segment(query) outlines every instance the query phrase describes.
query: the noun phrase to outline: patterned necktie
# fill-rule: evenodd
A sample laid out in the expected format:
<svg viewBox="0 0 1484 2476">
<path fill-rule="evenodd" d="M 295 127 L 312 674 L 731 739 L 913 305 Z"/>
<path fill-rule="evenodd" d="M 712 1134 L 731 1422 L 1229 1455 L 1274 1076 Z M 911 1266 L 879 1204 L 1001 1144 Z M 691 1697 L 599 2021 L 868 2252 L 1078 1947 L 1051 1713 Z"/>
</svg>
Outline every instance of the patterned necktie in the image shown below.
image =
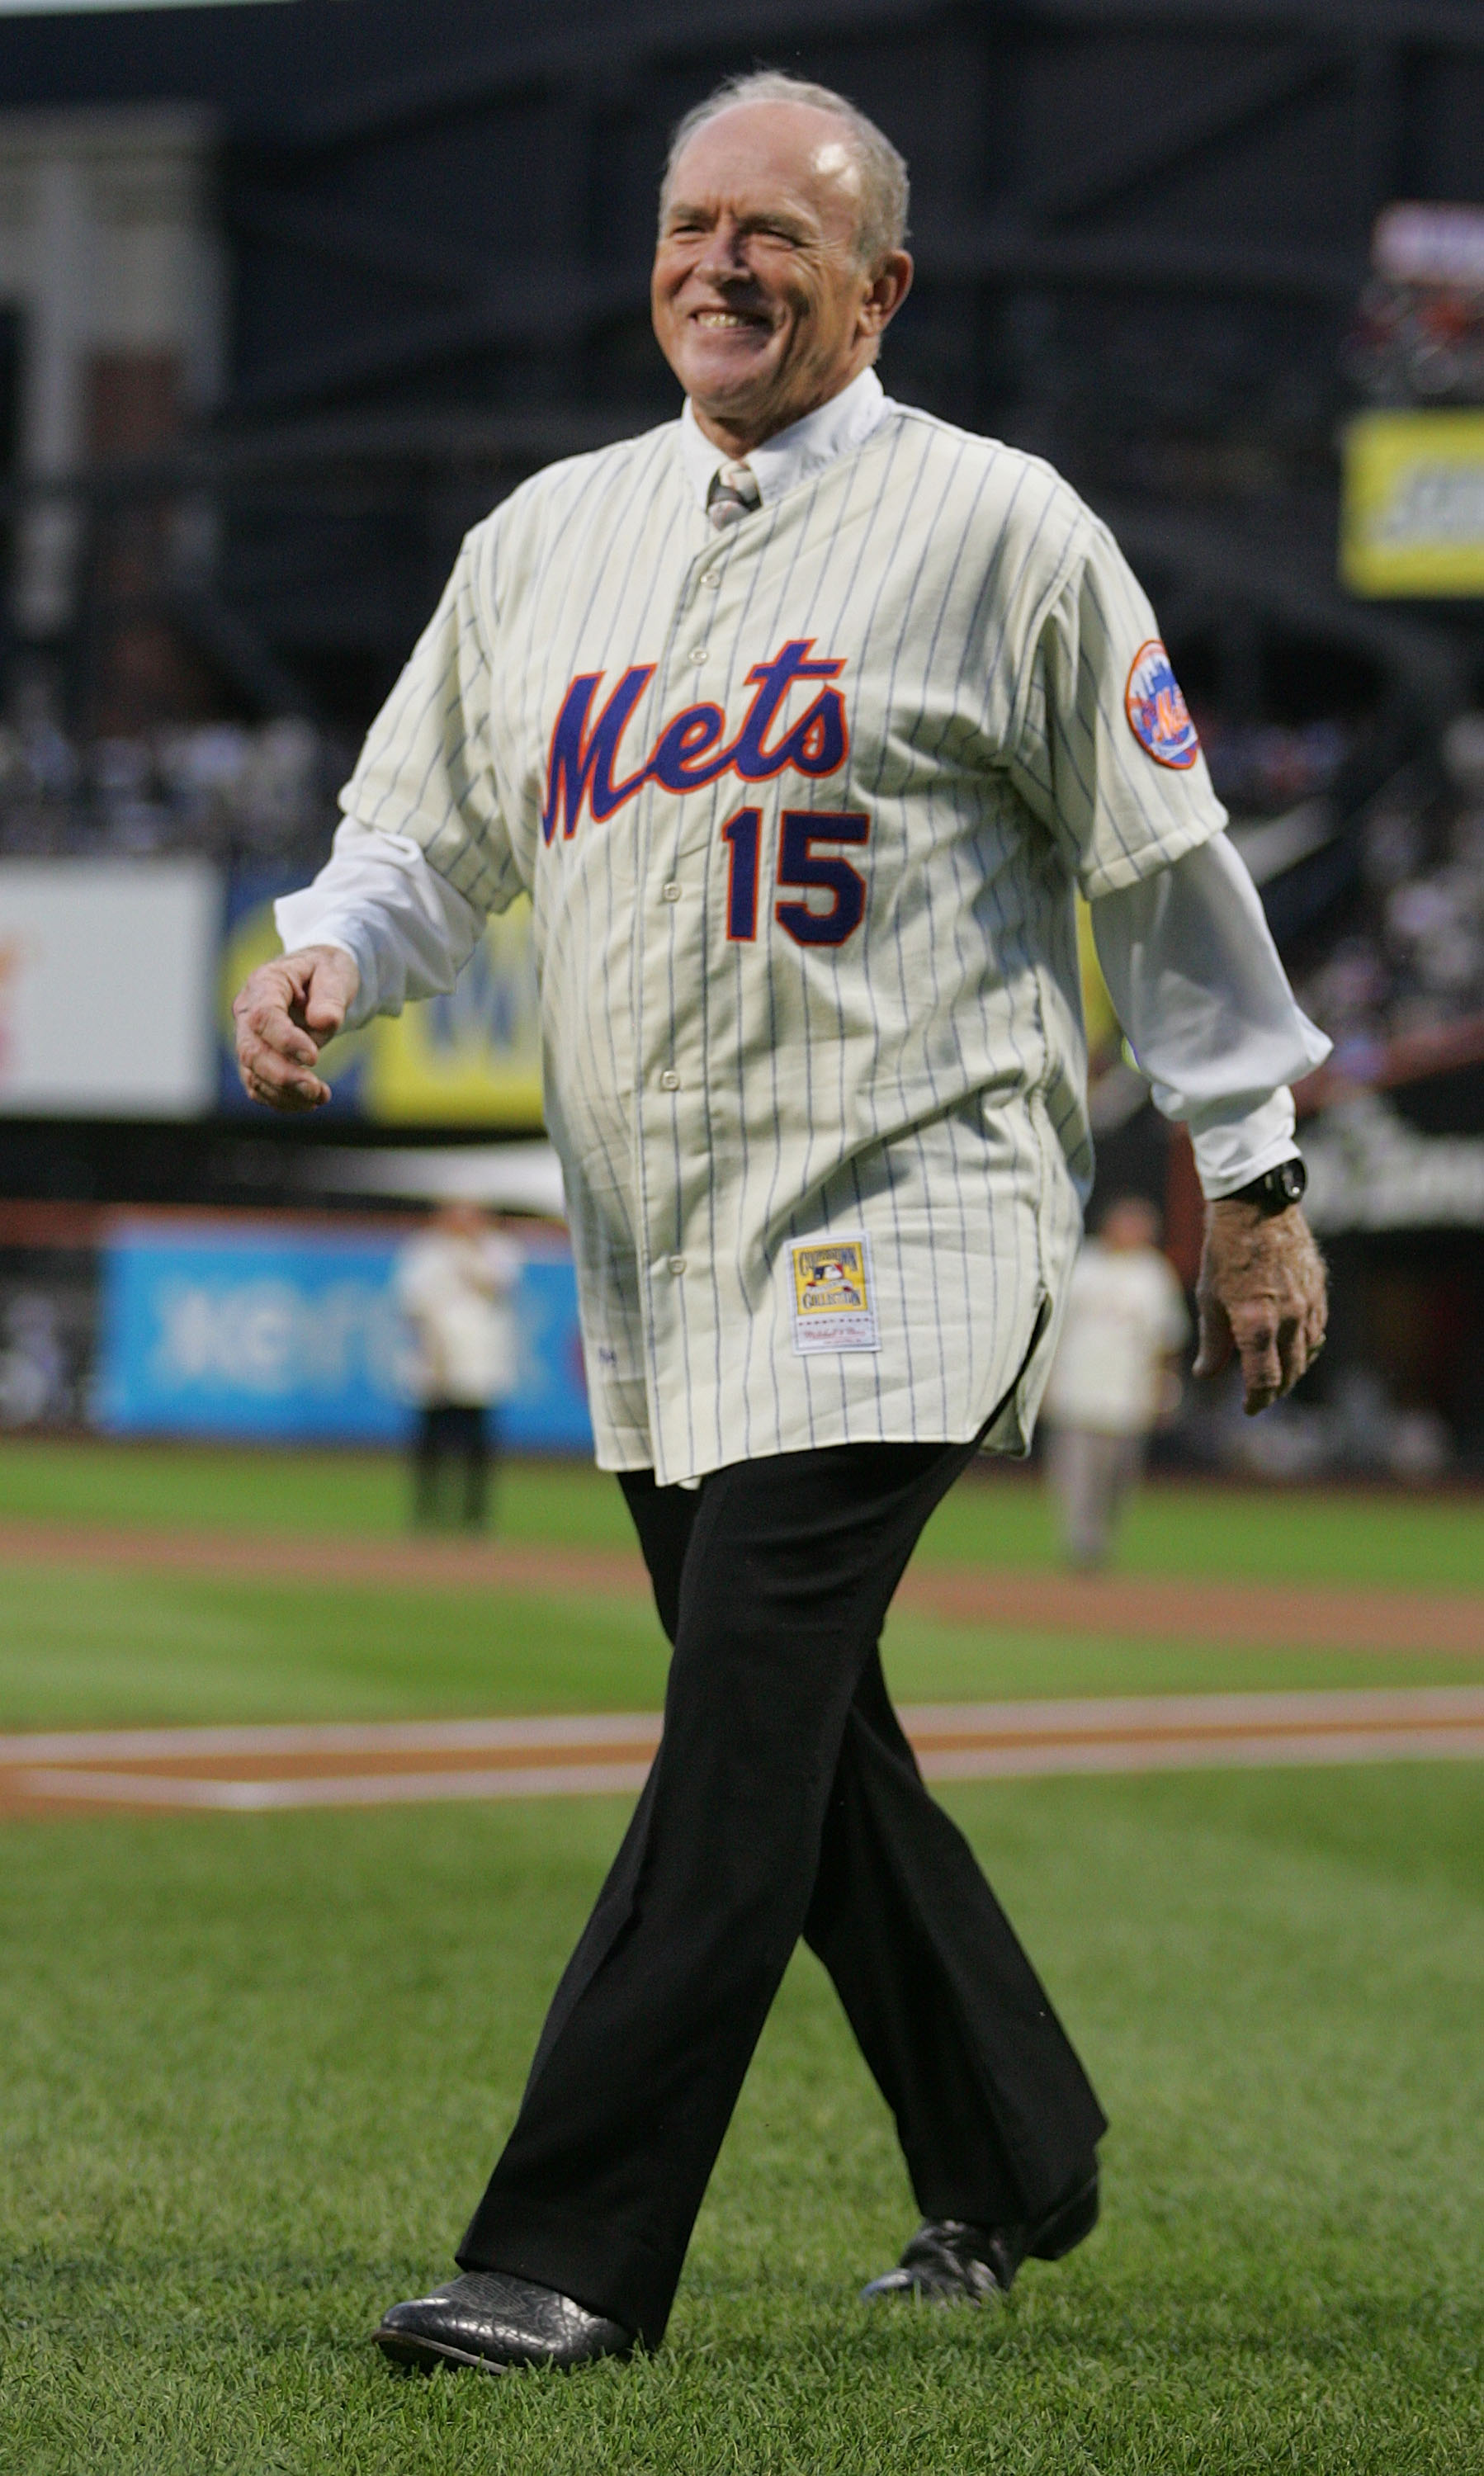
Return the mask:
<svg viewBox="0 0 1484 2476">
<path fill-rule="evenodd" d="M 723 463 L 711 483 L 707 497 L 706 509 L 708 521 L 715 530 L 722 532 L 753 512 L 760 506 L 760 488 L 755 476 L 745 460 Z"/>
</svg>

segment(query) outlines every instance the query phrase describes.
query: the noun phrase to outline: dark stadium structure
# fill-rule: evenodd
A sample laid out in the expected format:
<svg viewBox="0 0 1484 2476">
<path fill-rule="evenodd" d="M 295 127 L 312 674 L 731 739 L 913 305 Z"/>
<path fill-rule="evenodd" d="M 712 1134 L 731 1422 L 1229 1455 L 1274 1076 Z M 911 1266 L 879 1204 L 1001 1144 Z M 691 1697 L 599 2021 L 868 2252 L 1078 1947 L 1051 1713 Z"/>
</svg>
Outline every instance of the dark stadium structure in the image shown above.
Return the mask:
<svg viewBox="0 0 1484 2476">
<path fill-rule="evenodd" d="M 253 5 L 0 21 L 0 111 L 187 101 L 212 115 L 231 287 L 229 383 L 210 422 L 162 459 L 111 459 L 66 482 L 100 531 L 130 502 L 184 487 L 214 508 L 213 559 L 159 587 L 228 697 L 246 712 L 307 712 L 354 733 L 370 714 L 427 611 L 462 529 L 536 464 L 666 415 L 675 394 L 647 329 L 646 278 L 655 183 L 669 124 L 718 75 L 761 60 L 842 86 L 887 127 L 912 162 L 918 287 L 890 342 L 888 384 L 945 415 L 1047 453 L 1105 513 L 1151 584 L 1192 696 L 1232 721 L 1385 713 L 1361 760 L 1369 770 L 1469 696 L 1482 656 L 1477 614 L 1357 606 L 1334 582 L 1340 362 L 1376 210 L 1391 198 L 1466 198 L 1478 189 L 1484 106 L 1484 13 L 1469 0 L 570 0 L 557 20 L 493 0 L 276 0 Z M 65 651 L 72 709 L 86 706 L 98 608 Z"/>
</svg>

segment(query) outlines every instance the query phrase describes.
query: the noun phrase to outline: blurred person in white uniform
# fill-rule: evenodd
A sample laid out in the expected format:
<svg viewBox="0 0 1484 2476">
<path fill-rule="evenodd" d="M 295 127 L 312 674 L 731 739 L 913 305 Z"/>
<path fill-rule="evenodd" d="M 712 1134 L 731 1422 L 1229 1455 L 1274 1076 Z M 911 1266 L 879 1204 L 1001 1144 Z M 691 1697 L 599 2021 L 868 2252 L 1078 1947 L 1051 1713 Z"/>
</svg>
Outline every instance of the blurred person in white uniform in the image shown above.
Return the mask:
<svg viewBox="0 0 1484 2476">
<path fill-rule="evenodd" d="M 453 1516 L 470 1529 L 482 1527 L 487 1516 L 492 1467 L 499 1454 L 499 1404 L 515 1389 L 518 1340 L 511 1300 L 522 1269 L 519 1249 L 491 1229 L 475 1204 L 456 1201 L 439 1210 L 427 1229 L 401 1250 L 395 1273 L 395 1299 L 413 1335 L 412 1391 L 420 1411 L 412 1438 L 413 1519 L 419 1525 L 438 1525 L 452 1493 L 448 1484 L 461 1467 L 462 1484 Z"/>
<path fill-rule="evenodd" d="M 1065 1557 L 1076 1570 L 1093 1571 L 1108 1562 L 1119 1514 L 1143 1472 L 1150 1433 L 1178 1400 L 1178 1379 L 1173 1361 L 1192 1336 L 1190 1320 L 1178 1278 L 1158 1246 L 1160 1216 L 1142 1196 L 1121 1196 L 1108 1206 L 1098 1235 L 1085 1242 L 1071 1275 L 1066 1317 L 1042 1413 L 1049 1426 L 1049 1473 L 1059 1504 Z"/>
</svg>

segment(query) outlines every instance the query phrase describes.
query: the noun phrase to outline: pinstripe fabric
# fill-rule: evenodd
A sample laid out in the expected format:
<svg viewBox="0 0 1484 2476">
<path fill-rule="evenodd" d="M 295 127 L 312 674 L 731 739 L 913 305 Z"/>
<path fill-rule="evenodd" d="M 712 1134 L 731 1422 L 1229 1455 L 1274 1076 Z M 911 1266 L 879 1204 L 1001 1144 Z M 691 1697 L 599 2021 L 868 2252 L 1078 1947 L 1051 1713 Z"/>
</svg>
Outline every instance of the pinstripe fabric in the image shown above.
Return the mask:
<svg viewBox="0 0 1484 2476">
<path fill-rule="evenodd" d="M 742 1458 L 839 1442 L 967 1439 L 1014 1388 L 991 1441 L 1023 1449 L 1046 1375 L 1091 1168 L 1073 902 L 1133 882 L 1208 838 L 1224 821 L 1201 763 L 1179 773 L 1152 762 L 1129 728 L 1123 700 L 1132 658 L 1156 630 L 1149 606 L 1105 530 L 1044 463 L 895 405 L 865 443 L 716 536 L 686 484 L 675 425 L 541 473 L 469 535 L 442 602 L 370 736 L 343 803 L 364 824 L 412 835 L 450 881 L 486 910 L 531 891 L 542 994 L 548 1122 L 565 1175 L 600 1464 L 680 1480 Z M 554 732 L 573 681 L 602 675 L 585 710 L 589 730 L 629 670 L 649 669 L 610 765 L 619 791 L 640 775 L 668 722 L 701 705 L 726 716 L 701 754 L 737 742 L 763 665 L 790 641 L 838 664 L 849 754 L 824 773 L 818 738 L 772 779 L 721 778 L 680 792 L 649 777 L 599 823 L 587 804 L 542 833 Z M 794 1351 L 789 1242 L 831 1232 L 870 1239 L 881 1346 L 804 1356 Z M 838 908 L 841 892 L 779 883 L 784 811 L 850 812 L 850 838 L 804 847 L 864 879 L 863 916 L 841 943 L 800 942 L 779 918 Z M 757 809 L 756 934 L 747 939 L 724 825 Z M 823 688 L 796 681 L 761 739 L 774 752 Z"/>
</svg>

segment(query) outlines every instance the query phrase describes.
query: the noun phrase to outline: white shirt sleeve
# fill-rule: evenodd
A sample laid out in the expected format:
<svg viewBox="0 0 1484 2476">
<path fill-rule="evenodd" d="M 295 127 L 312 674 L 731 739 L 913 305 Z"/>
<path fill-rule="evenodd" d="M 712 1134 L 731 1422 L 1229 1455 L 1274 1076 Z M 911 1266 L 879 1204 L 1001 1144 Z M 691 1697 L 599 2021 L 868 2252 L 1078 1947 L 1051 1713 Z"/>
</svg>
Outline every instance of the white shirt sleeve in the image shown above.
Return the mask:
<svg viewBox="0 0 1484 2476">
<path fill-rule="evenodd" d="M 350 953 L 360 976 L 357 995 L 347 1017 L 346 1029 L 358 1028 L 378 1013 L 400 1014 L 405 1002 L 449 992 L 482 934 L 485 915 L 431 865 L 420 846 L 408 836 L 370 828 L 347 816 L 336 829 L 332 856 L 309 886 L 276 902 L 275 922 L 286 952 L 316 943 L 337 946 Z"/>
<path fill-rule="evenodd" d="M 1162 870 L 1093 901 L 1091 914 L 1098 953 L 1118 1018 L 1161 1114 L 1188 1125 L 1203 1194 L 1213 1200 L 1229 1194 L 1293 1153 L 1295 1114 L 1290 1084 L 1322 1064 L 1332 1044 L 1301 1012 L 1293 996 L 1250 877 L 1224 833 L 1218 833 Z"/>
</svg>

